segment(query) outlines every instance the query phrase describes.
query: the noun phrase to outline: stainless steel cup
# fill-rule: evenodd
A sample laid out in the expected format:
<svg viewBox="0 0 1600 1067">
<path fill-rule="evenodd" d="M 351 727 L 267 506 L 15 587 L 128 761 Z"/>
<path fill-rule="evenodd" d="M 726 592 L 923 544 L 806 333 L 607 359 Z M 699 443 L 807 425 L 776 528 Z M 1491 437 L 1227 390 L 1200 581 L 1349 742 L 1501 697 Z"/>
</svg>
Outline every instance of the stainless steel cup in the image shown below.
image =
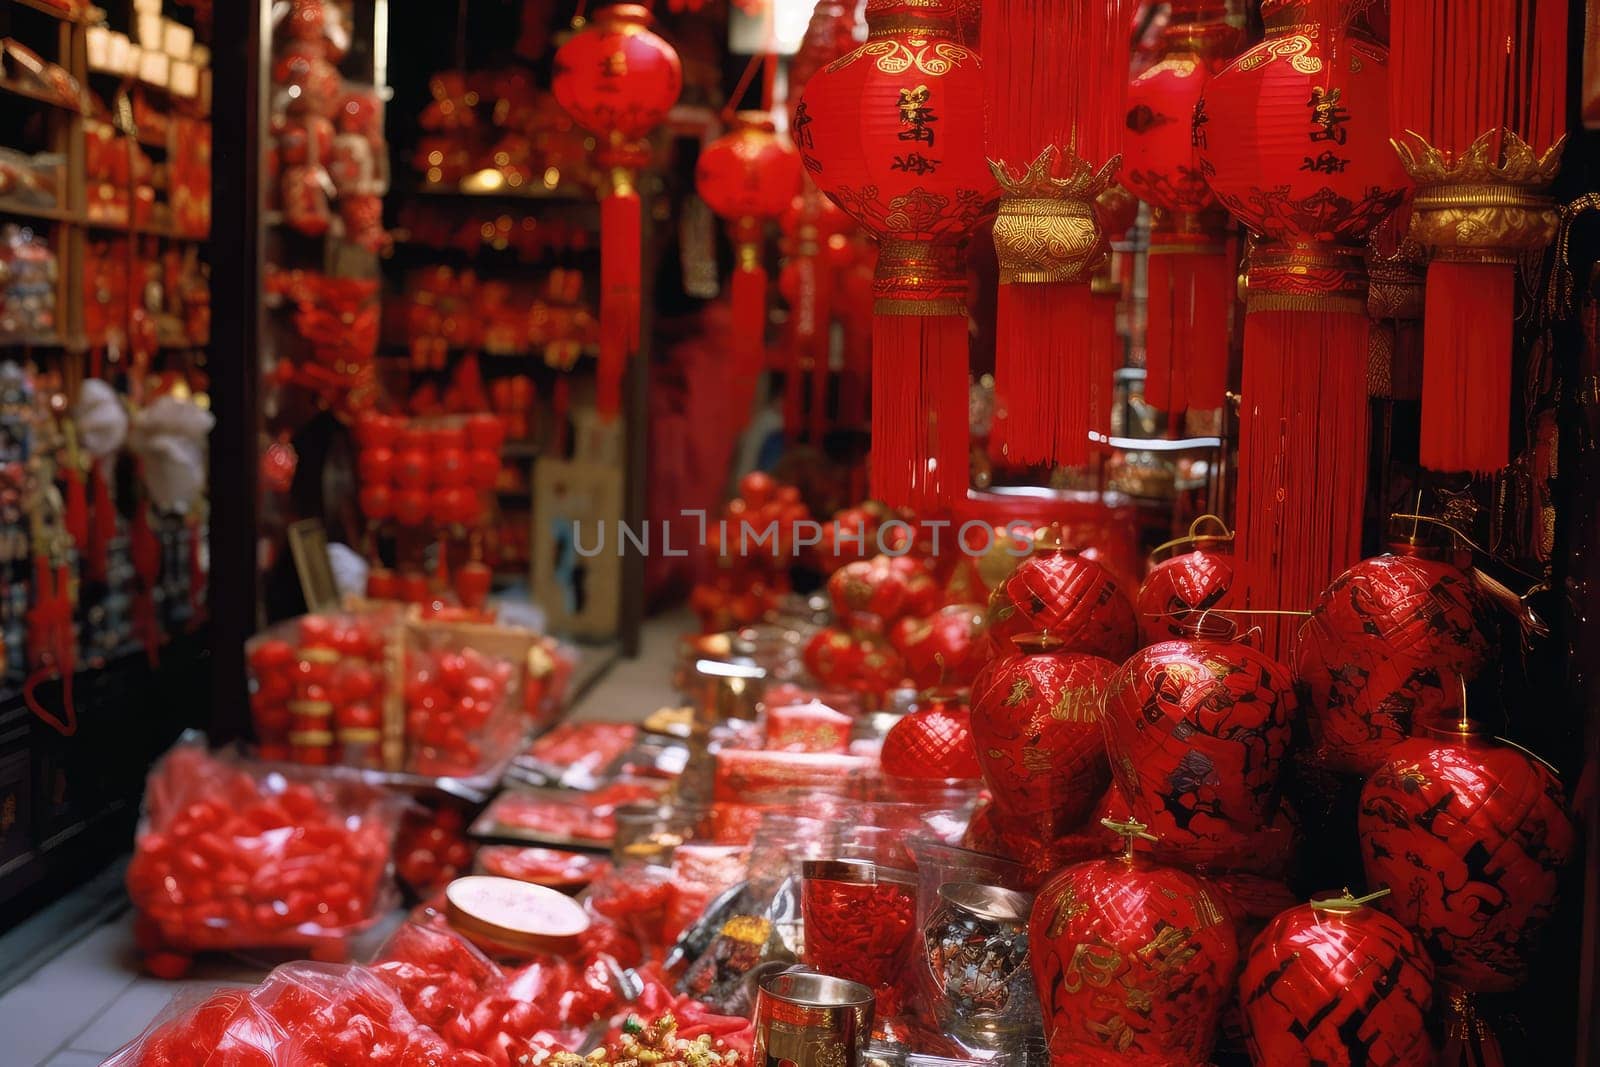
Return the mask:
<svg viewBox="0 0 1600 1067">
<path fill-rule="evenodd" d="M 872 990 L 859 983 L 815 973 L 791 970 L 764 978 L 759 986 L 754 1018 L 754 1067 L 859 1067 L 872 1030 L 874 997 Z"/>
</svg>

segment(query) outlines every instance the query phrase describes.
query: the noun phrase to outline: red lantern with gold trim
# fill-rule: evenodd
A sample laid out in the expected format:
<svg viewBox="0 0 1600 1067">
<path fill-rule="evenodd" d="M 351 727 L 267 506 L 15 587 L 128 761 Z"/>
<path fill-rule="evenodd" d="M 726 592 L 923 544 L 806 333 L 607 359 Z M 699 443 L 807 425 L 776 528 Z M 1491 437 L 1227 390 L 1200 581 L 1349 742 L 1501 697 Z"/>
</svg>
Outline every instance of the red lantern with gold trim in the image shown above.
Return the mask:
<svg viewBox="0 0 1600 1067">
<path fill-rule="evenodd" d="M 1246 866 L 1267 854 L 1267 843 L 1281 834 L 1271 825 L 1278 812 L 1282 764 L 1288 749 L 1296 702 L 1289 671 L 1235 635 L 1233 622 L 1212 614 L 1187 621 L 1188 637 L 1156 644 L 1137 652 L 1118 669 L 1107 690 L 1101 720 L 1114 780 L 1129 801 L 1136 819 L 1150 825 L 1159 838 L 1158 855 L 1185 864 L 1205 863 L 1221 869 Z"/>
<path fill-rule="evenodd" d="M 1053 1064 L 1199 1066 L 1209 1062 L 1222 1010 L 1229 999 L 1238 950 L 1234 925 L 1202 879 L 1171 867 L 1159 866 L 1134 853 L 1133 840 L 1146 828 L 1134 822 L 1118 827 L 1130 837 L 1124 856 L 1068 866 L 1038 892 L 1029 924 L 1030 956 Z"/>
<path fill-rule="evenodd" d="M 1363 0 L 1265 0 L 1261 10 L 1268 37 L 1206 82 L 1191 125 L 1203 175 L 1220 203 L 1255 234 L 1247 270 L 1236 546 L 1241 607 L 1259 610 L 1306 610 L 1334 576 L 1358 559 L 1366 477 L 1368 329 L 1363 247 L 1368 235 L 1400 205 L 1410 184 L 1388 144 L 1387 55 L 1357 17 L 1371 6 Z M 1264 623 L 1269 653 L 1286 656 L 1292 628 L 1287 622 Z"/>
<path fill-rule="evenodd" d="M 920 688 L 946 687 L 961 688 L 969 686 L 989 658 L 989 647 L 984 635 L 984 608 L 977 604 L 951 604 L 926 617 L 905 617 L 896 622 L 889 630 L 890 643 L 901 655 L 913 684 Z"/>
<path fill-rule="evenodd" d="M 735 352 L 733 371 L 736 387 L 735 411 L 747 408 L 764 365 L 768 278 L 762 254 L 765 227 L 786 213 L 801 183 L 800 157 L 788 139 L 776 133 L 771 117 L 762 112 L 740 112 L 731 130 L 702 150 L 696 168 L 696 191 L 718 216 L 728 222 L 737 255 L 731 290 Z"/>
<path fill-rule="evenodd" d="M 874 283 L 872 479 L 874 495 L 892 506 L 941 507 L 968 489 L 967 275 L 959 252 L 995 194 L 995 183 L 984 160 L 984 97 L 981 59 L 961 42 L 956 0 L 867 0 L 868 41 L 811 76 L 794 113 L 793 134 L 811 177 L 822 191 L 879 240 L 879 254 Z"/>
<path fill-rule="evenodd" d="M 1137 624 L 1132 604 L 1107 567 L 1085 555 L 1063 548 L 1044 548 L 1025 558 L 992 590 L 988 608 L 989 633 L 999 655 L 1017 651 L 1016 636 L 1044 632 L 1059 640 L 1065 650 L 1093 654 L 1119 662 L 1133 650 L 1137 641 Z"/>
<path fill-rule="evenodd" d="M 648 162 L 649 150 L 645 140 L 677 102 L 683 84 L 680 59 L 669 43 L 650 30 L 650 8 L 640 3 L 617 3 L 598 10 L 590 23 L 561 46 L 555 57 L 551 89 L 564 110 L 597 138 L 596 161 L 609 172 L 609 189 L 602 201 L 600 344 L 596 406 L 607 419 L 619 412 L 624 365 L 639 345 L 642 238 L 640 205 L 634 174 Z"/>
<path fill-rule="evenodd" d="M 1316 901 L 1285 911 L 1272 921 L 1250 947 L 1238 987 L 1252 1062 L 1260 1067 L 1323 1067 L 1341 1064 L 1363 1064 L 1372 1067 L 1431 1067 L 1435 1061 L 1427 1023 L 1432 1000 L 1434 969 L 1416 936 L 1400 923 L 1347 893 L 1342 897 Z"/>
<path fill-rule="evenodd" d="M 977 779 L 981 776 L 967 708 L 946 693 L 936 693 L 929 698 L 926 706 L 903 717 L 885 735 L 880 756 L 882 770 L 887 776 L 911 780 L 936 780 Z"/>
<path fill-rule="evenodd" d="M 1145 642 L 1154 643 L 1184 636 L 1187 621 L 1193 616 L 1228 603 L 1234 576 L 1231 555 L 1211 548 L 1197 547 L 1192 550 L 1157 563 L 1148 574 L 1138 593 L 1137 608 L 1142 637 Z"/>
</svg>

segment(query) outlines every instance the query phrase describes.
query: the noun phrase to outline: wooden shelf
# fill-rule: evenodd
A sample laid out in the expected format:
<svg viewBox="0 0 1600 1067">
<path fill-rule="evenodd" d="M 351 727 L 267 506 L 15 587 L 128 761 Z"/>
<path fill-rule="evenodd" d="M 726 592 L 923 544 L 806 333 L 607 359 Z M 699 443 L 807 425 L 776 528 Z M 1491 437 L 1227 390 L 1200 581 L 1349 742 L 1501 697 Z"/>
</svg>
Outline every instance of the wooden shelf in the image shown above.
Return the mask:
<svg viewBox="0 0 1600 1067">
<path fill-rule="evenodd" d="M 77 24 L 85 21 L 85 16 L 75 16 L 41 0 L 12 0 L 19 6 L 35 10 L 69 23 Z"/>
<path fill-rule="evenodd" d="M 59 207 L 35 205 L 0 197 L 0 215 L 13 215 L 45 220 L 74 223 L 82 225 L 84 221 L 80 215 L 67 209 Z"/>
</svg>

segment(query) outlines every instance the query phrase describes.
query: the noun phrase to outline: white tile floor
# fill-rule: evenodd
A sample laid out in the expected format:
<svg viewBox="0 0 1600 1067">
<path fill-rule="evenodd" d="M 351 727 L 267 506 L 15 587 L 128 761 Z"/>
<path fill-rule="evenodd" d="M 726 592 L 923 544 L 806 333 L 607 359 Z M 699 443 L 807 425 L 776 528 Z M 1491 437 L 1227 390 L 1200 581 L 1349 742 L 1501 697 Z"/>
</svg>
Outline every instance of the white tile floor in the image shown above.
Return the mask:
<svg viewBox="0 0 1600 1067">
<path fill-rule="evenodd" d="M 205 991 L 228 982 L 255 982 L 264 970 L 227 958 L 204 960 L 184 982 L 165 982 L 141 976 L 137 969 L 130 914 L 126 911 L 99 926 L 0 997 L 0 1067 L 96 1067 L 111 1053 L 142 1032 L 176 993 Z M 573 717 L 615 721 L 641 718 L 670 699 L 668 678 L 678 639 L 692 624 L 684 614 L 653 619 L 645 625 L 640 658 L 616 663 L 573 712 Z"/>
</svg>

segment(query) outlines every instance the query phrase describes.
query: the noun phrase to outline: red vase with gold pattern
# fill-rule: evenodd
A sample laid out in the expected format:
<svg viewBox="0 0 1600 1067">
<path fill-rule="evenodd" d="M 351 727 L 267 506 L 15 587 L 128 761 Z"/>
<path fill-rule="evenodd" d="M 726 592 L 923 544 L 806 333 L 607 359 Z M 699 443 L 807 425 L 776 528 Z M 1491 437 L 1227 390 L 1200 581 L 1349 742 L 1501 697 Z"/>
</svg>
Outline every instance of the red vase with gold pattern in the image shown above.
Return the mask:
<svg viewBox="0 0 1600 1067">
<path fill-rule="evenodd" d="M 1317 602 L 1298 639 L 1294 659 L 1295 677 L 1308 699 L 1307 713 L 1316 750 L 1312 757 L 1332 770 L 1368 775 L 1384 761 L 1392 748 L 1411 734 L 1413 726 L 1458 706 L 1460 680 L 1472 678 L 1484 665 L 1491 649 L 1485 634 L 1485 602 L 1469 576 L 1450 562 L 1409 546 L 1396 546 L 1396 553 L 1361 561 L 1339 576 Z"/>
<path fill-rule="evenodd" d="M 926 617 L 905 617 L 896 622 L 889 631 L 890 643 L 901 656 L 914 685 L 924 689 L 938 687 L 964 688 L 970 685 L 989 657 L 989 646 L 984 637 L 984 608 L 976 604 L 951 604 Z"/>
<path fill-rule="evenodd" d="M 1093 1067 L 1198 1067 L 1208 1062 L 1215 1043 L 1219 1016 L 1228 1000 L 1238 954 L 1235 928 L 1203 879 L 1134 854 L 1131 845 L 1125 856 L 1073 865 L 1060 872 L 1037 894 L 1029 927 L 1031 962 L 1053 1064 Z"/>
<path fill-rule="evenodd" d="M 1238 987 L 1252 1061 L 1258 1067 L 1429 1067 L 1436 1061 L 1428 1032 L 1428 1013 L 1433 995 L 1434 968 L 1416 935 L 1387 915 L 1348 896 L 1311 902 L 1280 913 L 1251 945 Z"/>
<path fill-rule="evenodd" d="M 1197 614 L 1228 604 L 1234 577 L 1231 554 L 1203 546 L 1159 562 L 1149 571 L 1137 594 L 1137 613 L 1142 638 L 1148 644 L 1184 636 L 1188 619 Z"/>
<path fill-rule="evenodd" d="M 880 755 L 880 762 L 884 774 L 895 778 L 922 780 L 978 779 L 981 775 L 967 708 L 947 694 L 934 694 L 925 706 L 901 718 L 885 735 Z"/>
<path fill-rule="evenodd" d="M 1419 933 L 1445 981 L 1474 993 L 1509 991 L 1526 979 L 1540 931 L 1555 907 L 1560 870 L 1572 856 L 1576 838 L 1559 781 L 1541 764 L 1514 747 L 1493 743 L 1466 729 L 1429 728 L 1439 736 L 1419 736 L 1396 744 L 1362 790 L 1359 828 L 1368 882 L 1392 890 L 1380 906 Z"/>
<path fill-rule="evenodd" d="M 1060 641 L 1062 650 L 1101 656 L 1119 662 L 1131 653 L 1137 642 L 1137 623 L 1130 600 L 1105 565 L 1071 550 L 1046 547 L 1023 559 L 991 592 L 988 608 L 989 634 L 998 654 L 1017 652 L 1016 636 L 1044 632 Z"/>
<path fill-rule="evenodd" d="M 1191 636 L 1152 645 L 1136 653 L 1118 669 L 1107 690 L 1101 720 L 1114 781 L 1128 799 L 1136 819 L 1149 825 L 1159 839 L 1158 854 L 1171 861 L 1229 868 L 1252 862 L 1279 809 L 1281 769 L 1289 746 L 1296 702 L 1289 671 L 1237 636 L 1232 621 L 1216 616 L 1201 616 L 1189 622 Z"/>
<path fill-rule="evenodd" d="M 990 662 L 973 682 L 970 698 L 972 731 L 985 781 L 993 794 L 998 822 L 1008 829 L 1026 831 L 1047 842 L 1078 827 L 1094 806 L 1110 778 L 1099 721 L 1102 695 L 1117 665 L 1100 657 L 1063 651 L 1049 638 L 1036 635 L 1018 639 L 1024 650 Z"/>
</svg>

